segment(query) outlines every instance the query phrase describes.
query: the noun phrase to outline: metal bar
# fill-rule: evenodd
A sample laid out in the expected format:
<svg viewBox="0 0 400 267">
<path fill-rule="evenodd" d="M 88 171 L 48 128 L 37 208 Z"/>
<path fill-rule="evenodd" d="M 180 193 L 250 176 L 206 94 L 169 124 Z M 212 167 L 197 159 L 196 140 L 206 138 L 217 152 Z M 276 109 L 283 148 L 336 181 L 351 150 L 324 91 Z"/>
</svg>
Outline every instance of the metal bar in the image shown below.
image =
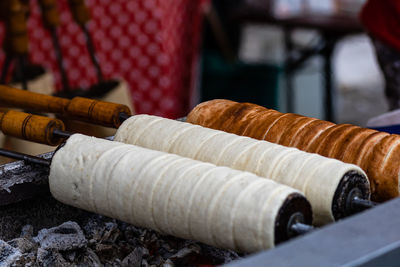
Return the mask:
<svg viewBox="0 0 400 267">
<path fill-rule="evenodd" d="M 285 74 L 286 96 L 286 108 L 287 112 L 291 113 L 294 112 L 294 97 L 295 99 L 294 90 L 294 73 L 289 67 L 292 61 L 291 56 L 294 47 L 291 36 L 292 31 L 291 28 L 286 28 L 285 26 L 284 30 L 284 34 L 285 54 Z"/>
<path fill-rule="evenodd" d="M 301 223 L 296 223 L 291 226 L 291 231 L 295 232 L 298 235 L 302 235 L 307 233 L 315 229 L 313 226 Z"/>
<path fill-rule="evenodd" d="M 56 128 L 53 132 L 53 135 L 55 135 L 62 138 L 68 138 L 72 135 L 74 134 L 66 131 L 65 131 L 57 129 Z"/>
<path fill-rule="evenodd" d="M 24 90 L 28 90 L 28 87 L 25 70 L 26 55 L 18 55 L 17 60 L 17 65 L 16 70 L 19 77 L 18 77 L 21 81 L 23 91 Z"/>
<path fill-rule="evenodd" d="M 103 81 L 103 74 L 101 68 L 97 59 L 96 56 L 94 45 L 93 41 L 89 32 L 86 25 L 83 25 L 82 28 L 86 38 L 87 48 L 92 62 L 96 70 L 99 83 Z"/>
<path fill-rule="evenodd" d="M 63 91 L 70 91 L 70 86 L 67 74 L 66 73 L 63 64 L 63 59 L 62 52 L 60 44 L 58 40 L 57 32 L 55 27 L 51 27 L 53 28 L 49 28 L 49 30 L 51 34 L 52 40 L 58 66 L 60 71 L 63 89 Z"/>
<path fill-rule="evenodd" d="M 120 112 L 119 117 L 120 122 L 123 122 L 128 119 L 132 116 L 135 116 L 133 115 L 129 115 L 125 113 L 121 113 Z M 187 118 L 186 116 L 184 117 L 178 118 L 176 119 L 177 121 L 186 122 Z"/>
<path fill-rule="evenodd" d="M 23 161 L 35 164 L 37 164 L 49 167 L 51 163 L 50 160 L 45 159 L 38 157 L 25 154 L 5 149 L 0 149 L 0 155 L 6 157 L 15 159 L 19 160 L 23 160 Z"/>
<path fill-rule="evenodd" d="M 7 76 L 12 60 L 13 57 L 9 54 L 11 53 L 6 53 L 6 56 L 3 64 L 1 73 L 0 82 L 2 84 L 6 84 Z"/>
<path fill-rule="evenodd" d="M 310 48 L 306 49 L 298 49 L 296 52 L 299 54 L 295 56 L 292 50 L 292 55 L 288 55 L 292 58 L 291 59 L 289 63 L 286 67 L 287 67 L 288 71 L 295 71 L 302 67 L 305 62 L 311 58 L 322 53 L 325 48 L 326 44 L 324 39 L 322 39 L 314 46 Z"/>
<path fill-rule="evenodd" d="M 352 205 L 357 206 L 355 207 L 367 209 L 375 207 L 378 204 L 374 202 L 369 200 L 361 199 L 358 197 L 354 197 L 352 201 Z"/>
<path fill-rule="evenodd" d="M 262 252 L 248 258 L 226 265 L 228 267 L 288 266 L 398 266 L 400 259 L 400 197 L 382 204 L 377 207 L 314 231 L 304 236 L 285 243 L 274 249 L 268 251 Z"/>
<path fill-rule="evenodd" d="M 3 206 L 44 195 L 49 193 L 48 179 L 49 167 L 36 164 L 32 164 L 21 161 L 17 161 L 0 166 L 0 206 Z M 44 160 L 50 160 L 54 152 L 50 152 L 39 156 Z"/>
<path fill-rule="evenodd" d="M 378 204 L 368 199 L 364 199 L 363 196 L 362 192 L 357 188 L 353 188 L 349 193 L 347 197 L 346 209 L 347 209 L 352 212 L 349 214 L 352 214 L 357 213 L 376 206 Z"/>
<path fill-rule="evenodd" d="M 325 48 L 322 52 L 324 60 L 324 70 L 325 92 L 324 102 L 325 112 L 325 119 L 329 121 L 334 122 L 335 120 L 334 99 L 334 88 L 332 76 L 332 56 L 334 49 L 336 41 L 332 38 L 325 36 L 324 39 L 327 40 Z"/>
<path fill-rule="evenodd" d="M 123 122 L 132 116 L 125 113 L 121 113 L 120 112 L 119 117 L 120 122 Z"/>
</svg>

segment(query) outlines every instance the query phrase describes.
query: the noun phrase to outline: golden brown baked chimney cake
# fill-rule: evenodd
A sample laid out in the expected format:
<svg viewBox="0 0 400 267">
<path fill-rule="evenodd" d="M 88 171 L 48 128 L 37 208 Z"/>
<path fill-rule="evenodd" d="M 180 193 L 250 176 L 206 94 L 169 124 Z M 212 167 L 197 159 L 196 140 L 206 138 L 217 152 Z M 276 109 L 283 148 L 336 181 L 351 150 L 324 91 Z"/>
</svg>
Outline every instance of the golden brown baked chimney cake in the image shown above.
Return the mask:
<svg viewBox="0 0 400 267">
<path fill-rule="evenodd" d="M 372 200 L 381 202 L 399 196 L 400 152 L 400 136 L 377 131 L 348 124 L 338 124 L 290 113 L 283 113 L 253 104 L 247 103 L 239 103 L 227 100 L 217 99 L 201 103 L 192 110 L 187 118 L 188 122 L 207 127 L 271 142 L 300 149 L 305 151 L 340 160 L 360 166 L 367 174 L 370 180 L 372 196 Z"/>
</svg>

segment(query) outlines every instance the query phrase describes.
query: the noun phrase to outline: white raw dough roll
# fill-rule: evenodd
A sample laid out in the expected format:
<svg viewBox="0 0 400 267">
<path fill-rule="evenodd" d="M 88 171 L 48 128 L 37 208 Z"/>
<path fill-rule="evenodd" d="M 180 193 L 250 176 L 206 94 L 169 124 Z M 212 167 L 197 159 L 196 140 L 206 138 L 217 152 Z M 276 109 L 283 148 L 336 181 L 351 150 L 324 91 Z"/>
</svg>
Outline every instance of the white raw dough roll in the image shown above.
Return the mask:
<svg viewBox="0 0 400 267">
<path fill-rule="evenodd" d="M 321 156 L 301 151 L 295 148 L 290 148 L 264 141 L 257 140 L 191 124 L 149 115 L 136 115 L 125 121 L 118 130 L 114 140 L 175 154 L 222 166 L 226 166 L 241 170 L 252 172 L 259 176 L 269 178 L 297 189 L 303 192 L 312 205 L 315 224 L 321 225 L 335 221 L 332 212 L 332 206 L 334 197 L 339 184 L 346 173 L 353 171 L 365 177 L 365 181 L 368 185 L 368 180 L 363 170 L 357 166 Z"/>
<path fill-rule="evenodd" d="M 194 160 L 176 155 L 78 134 L 74 134 L 54 155 L 50 169 L 49 182 L 52 195 L 61 202 L 80 208 L 122 220 L 138 226 L 150 228 L 160 232 L 183 238 L 197 240 L 215 246 L 247 252 L 252 252 L 274 247 L 276 222 L 280 210 L 290 198 L 301 196 L 301 192 L 268 179 L 263 179 L 253 174 Z"/>
</svg>

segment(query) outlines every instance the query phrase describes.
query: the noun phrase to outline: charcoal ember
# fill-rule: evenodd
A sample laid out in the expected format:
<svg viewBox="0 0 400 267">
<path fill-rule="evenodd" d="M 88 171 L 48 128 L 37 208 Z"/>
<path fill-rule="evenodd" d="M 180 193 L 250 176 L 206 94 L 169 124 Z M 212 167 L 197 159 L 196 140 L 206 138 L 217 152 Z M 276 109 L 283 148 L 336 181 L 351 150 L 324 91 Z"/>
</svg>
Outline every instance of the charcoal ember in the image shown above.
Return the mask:
<svg viewBox="0 0 400 267">
<path fill-rule="evenodd" d="M 92 216 L 85 224 L 83 227 L 84 232 L 86 237 L 93 242 L 98 242 L 100 239 L 103 233 L 104 228 L 104 224 L 103 217 L 101 216 Z"/>
<path fill-rule="evenodd" d="M 143 259 L 141 265 L 138 266 L 143 267 L 151 267 L 151 266 L 147 261 L 146 259 Z"/>
<path fill-rule="evenodd" d="M 74 262 L 76 258 L 77 254 L 77 251 L 64 251 L 66 252 L 61 252 L 62 255 L 64 259 L 65 259 L 69 262 Z"/>
<path fill-rule="evenodd" d="M 145 248 L 141 247 L 137 247 L 128 255 L 123 259 L 122 264 L 123 267 L 136 266 L 141 266 L 143 258 L 149 255 L 149 251 Z"/>
<path fill-rule="evenodd" d="M 118 259 L 114 259 L 113 263 L 112 261 L 112 266 L 115 267 L 113 266 L 117 267 L 121 267 L 121 260 L 117 258 Z"/>
<path fill-rule="evenodd" d="M 169 259 L 168 259 L 160 266 L 165 267 L 174 267 L 175 266 L 173 262 Z"/>
<path fill-rule="evenodd" d="M 37 252 L 37 256 L 36 263 L 38 266 L 45 267 L 55 266 L 62 267 L 68 267 L 73 266 L 72 264 L 67 262 L 60 253 L 55 250 L 47 250 L 40 248 L 39 248 Z"/>
<path fill-rule="evenodd" d="M 27 225 L 13 233 L 8 243 L 9 249 L 17 251 L 18 256 L 13 261 L 13 266 L 72 266 L 76 267 L 91 266 L 101 266 L 112 267 L 129 266 L 152 267 L 158 266 L 169 267 L 210 265 L 221 265 L 239 257 L 236 253 L 219 249 L 196 242 L 182 239 L 158 233 L 152 230 L 133 226 L 110 218 L 94 214 L 88 214 L 77 221 L 79 224 L 71 222 L 64 223 L 56 227 L 40 230 L 37 236 L 33 237 L 34 229 L 56 225 L 59 223 L 38 225 L 33 222 L 34 227 Z"/>
<path fill-rule="evenodd" d="M 121 234 L 121 232 L 118 228 L 118 224 L 113 222 L 108 222 L 104 224 L 106 225 L 105 226 L 102 237 L 101 236 L 100 242 L 105 243 L 115 243 Z"/>
<path fill-rule="evenodd" d="M 86 235 L 89 239 L 88 246 L 98 255 L 101 262 L 107 264 L 115 265 L 115 259 L 122 259 L 132 251 L 134 247 L 130 246 L 126 241 L 121 240 L 123 236 L 122 232 L 119 228 L 119 224 L 115 221 L 117 220 L 112 220 L 106 217 L 98 216 L 94 216 L 89 220 L 88 220 L 83 228 Z"/>
<path fill-rule="evenodd" d="M 122 257 L 121 257 L 122 259 L 132 252 L 137 246 L 134 246 L 129 243 L 125 240 L 122 239 L 118 241 L 117 244 L 116 244 L 119 249 L 119 251 Z"/>
<path fill-rule="evenodd" d="M 2 240 L 0 240 L 0 266 L 10 266 L 14 264 L 20 259 L 22 255 L 21 251 L 17 248 L 15 248 L 10 245 L 4 241 Z"/>
<path fill-rule="evenodd" d="M 91 249 L 89 248 L 87 248 L 81 258 L 80 262 L 80 266 L 86 266 L 99 267 L 103 266 L 103 265 L 100 260 L 96 253 Z"/>
<path fill-rule="evenodd" d="M 30 267 L 37 266 L 36 261 L 36 251 L 33 251 L 35 252 L 27 253 L 23 254 L 13 265 L 14 266 L 21 266 Z"/>
<path fill-rule="evenodd" d="M 158 250 L 158 253 L 165 259 L 167 259 L 171 257 L 171 256 L 175 254 L 176 250 L 172 249 L 169 245 L 168 243 L 165 243 L 161 245 L 160 246 Z"/>
<path fill-rule="evenodd" d="M 225 264 L 234 260 L 241 258 L 237 253 L 231 250 L 228 250 L 216 249 L 213 247 L 206 245 L 200 244 L 202 251 L 203 256 L 207 258 L 212 262 L 209 262 L 213 265 L 218 265 Z"/>
<path fill-rule="evenodd" d="M 24 226 L 23 225 L 20 236 L 21 238 L 25 238 L 29 240 L 31 240 L 33 238 L 33 234 L 34 228 L 32 225 L 29 224 Z"/>
<path fill-rule="evenodd" d="M 199 245 L 195 244 L 191 244 L 181 249 L 169 258 L 174 264 L 175 265 L 179 266 L 196 265 L 202 263 L 203 263 L 203 259 L 201 257 L 201 249 Z"/>
<path fill-rule="evenodd" d="M 124 230 L 124 234 L 127 240 L 134 239 L 141 237 L 144 231 L 141 229 L 132 225 L 128 225 Z"/>
<path fill-rule="evenodd" d="M 119 259 L 115 259 L 113 260 L 104 262 L 102 265 L 102 266 L 107 267 L 121 267 L 121 261 Z"/>
<path fill-rule="evenodd" d="M 121 233 L 118 223 L 114 220 L 106 222 L 107 218 L 100 216 L 95 216 L 84 225 L 83 229 L 89 240 L 94 240 L 95 242 L 108 243 L 114 243 L 120 237 Z"/>
<path fill-rule="evenodd" d="M 240 257 L 236 253 L 225 250 L 217 249 L 203 244 L 197 243 L 193 241 L 185 241 L 183 248 L 182 248 L 169 258 L 175 266 L 201 265 L 220 265 L 238 258 Z M 218 255 L 220 257 L 214 257 L 214 255 Z M 210 252 L 213 251 L 213 253 Z"/>
<path fill-rule="evenodd" d="M 164 247 L 166 241 L 162 239 L 164 236 L 154 231 L 149 230 L 145 230 L 143 234 L 140 238 L 140 240 L 145 247 L 149 250 L 150 255 L 152 255 L 158 253 L 162 247 Z"/>
<path fill-rule="evenodd" d="M 34 250 L 35 249 L 37 249 L 37 244 L 26 238 L 16 238 L 12 240 L 7 242 L 10 245 L 15 248 L 20 249 L 18 250 L 22 253 L 28 253 Z"/>
<path fill-rule="evenodd" d="M 193 241 L 185 240 L 178 238 L 170 236 L 161 236 L 161 240 L 162 240 L 165 242 L 164 247 L 169 247 L 169 250 L 174 254 L 179 251 L 179 250 L 188 246 L 191 244 L 196 243 Z"/>
<path fill-rule="evenodd" d="M 95 246 L 94 250 L 97 255 L 99 255 L 99 257 L 102 262 L 105 261 L 111 260 L 115 255 L 118 251 L 117 250 L 114 246 L 109 244 L 105 244 L 97 243 Z"/>
<path fill-rule="evenodd" d="M 86 247 L 87 241 L 79 225 L 75 222 L 68 221 L 56 227 L 48 229 L 42 229 L 34 239 L 35 242 L 39 243 L 42 249 L 53 249 L 59 251 L 73 250 L 76 249 Z"/>
<path fill-rule="evenodd" d="M 147 259 L 147 260 L 150 265 L 161 266 L 164 261 L 163 257 L 162 257 L 159 255 L 153 255 L 151 256 Z"/>
<path fill-rule="evenodd" d="M 130 245 L 135 246 L 141 245 L 142 243 L 140 240 L 143 234 L 143 230 L 141 230 L 141 229 L 131 225 L 130 225 L 126 227 L 123 232 L 123 235 L 126 240 Z"/>
<path fill-rule="evenodd" d="M 175 254 L 171 256 L 171 259 L 178 259 L 187 257 L 193 254 L 200 254 L 201 250 L 201 248 L 199 245 L 195 244 L 191 244 L 187 247 L 185 247 L 181 249 Z"/>
</svg>

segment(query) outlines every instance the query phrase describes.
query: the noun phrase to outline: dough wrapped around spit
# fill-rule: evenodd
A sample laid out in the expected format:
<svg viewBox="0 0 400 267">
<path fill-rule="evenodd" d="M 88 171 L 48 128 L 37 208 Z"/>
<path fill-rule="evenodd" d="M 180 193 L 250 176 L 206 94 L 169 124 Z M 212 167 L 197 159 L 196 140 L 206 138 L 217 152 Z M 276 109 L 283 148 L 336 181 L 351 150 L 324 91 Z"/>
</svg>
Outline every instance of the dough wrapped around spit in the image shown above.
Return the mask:
<svg viewBox="0 0 400 267">
<path fill-rule="evenodd" d="M 190 159 L 175 155 L 131 145 L 75 134 L 69 138 L 65 145 L 58 150 L 53 157 L 50 169 L 49 182 L 52 195 L 63 203 L 125 221 L 134 225 L 153 229 L 160 232 L 178 237 L 200 241 L 210 245 L 246 252 L 253 252 L 270 248 L 291 237 L 288 228 L 294 216 L 300 214 L 306 224 L 312 224 L 311 206 L 301 193 L 296 190 L 268 179 L 263 179 L 253 174 Z"/>
<path fill-rule="evenodd" d="M 369 199 L 369 184 L 366 175 L 359 167 L 332 159 L 275 144 L 211 129 L 188 123 L 147 115 L 137 115 L 128 119 L 121 125 L 116 134 L 114 140 L 174 154 L 218 165 L 251 172 L 259 176 L 269 178 L 278 182 L 292 187 L 304 193 L 312 205 L 314 217 L 314 223 L 318 225 L 326 224 L 354 213 L 347 201 L 357 189 L 361 198 Z"/>
<path fill-rule="evenodd" d="M 191 123 L 240 135 L 247 136 L 291 147 L 295 147 L 301 150 L 340 160 L 360 166 L 367 173 L 371 186 L 371 196 L 372 200 L 380 202 L 399 196 L 400 186 L 399 182 L 400 176 L 400 136 L 377 131 L 348 124 L 338 124 L 294 114 L 284 113 L 247 103 L 240 103 L 221 99 L 204 102 L 193 108 L 186 120 Z"/>
</svg>

